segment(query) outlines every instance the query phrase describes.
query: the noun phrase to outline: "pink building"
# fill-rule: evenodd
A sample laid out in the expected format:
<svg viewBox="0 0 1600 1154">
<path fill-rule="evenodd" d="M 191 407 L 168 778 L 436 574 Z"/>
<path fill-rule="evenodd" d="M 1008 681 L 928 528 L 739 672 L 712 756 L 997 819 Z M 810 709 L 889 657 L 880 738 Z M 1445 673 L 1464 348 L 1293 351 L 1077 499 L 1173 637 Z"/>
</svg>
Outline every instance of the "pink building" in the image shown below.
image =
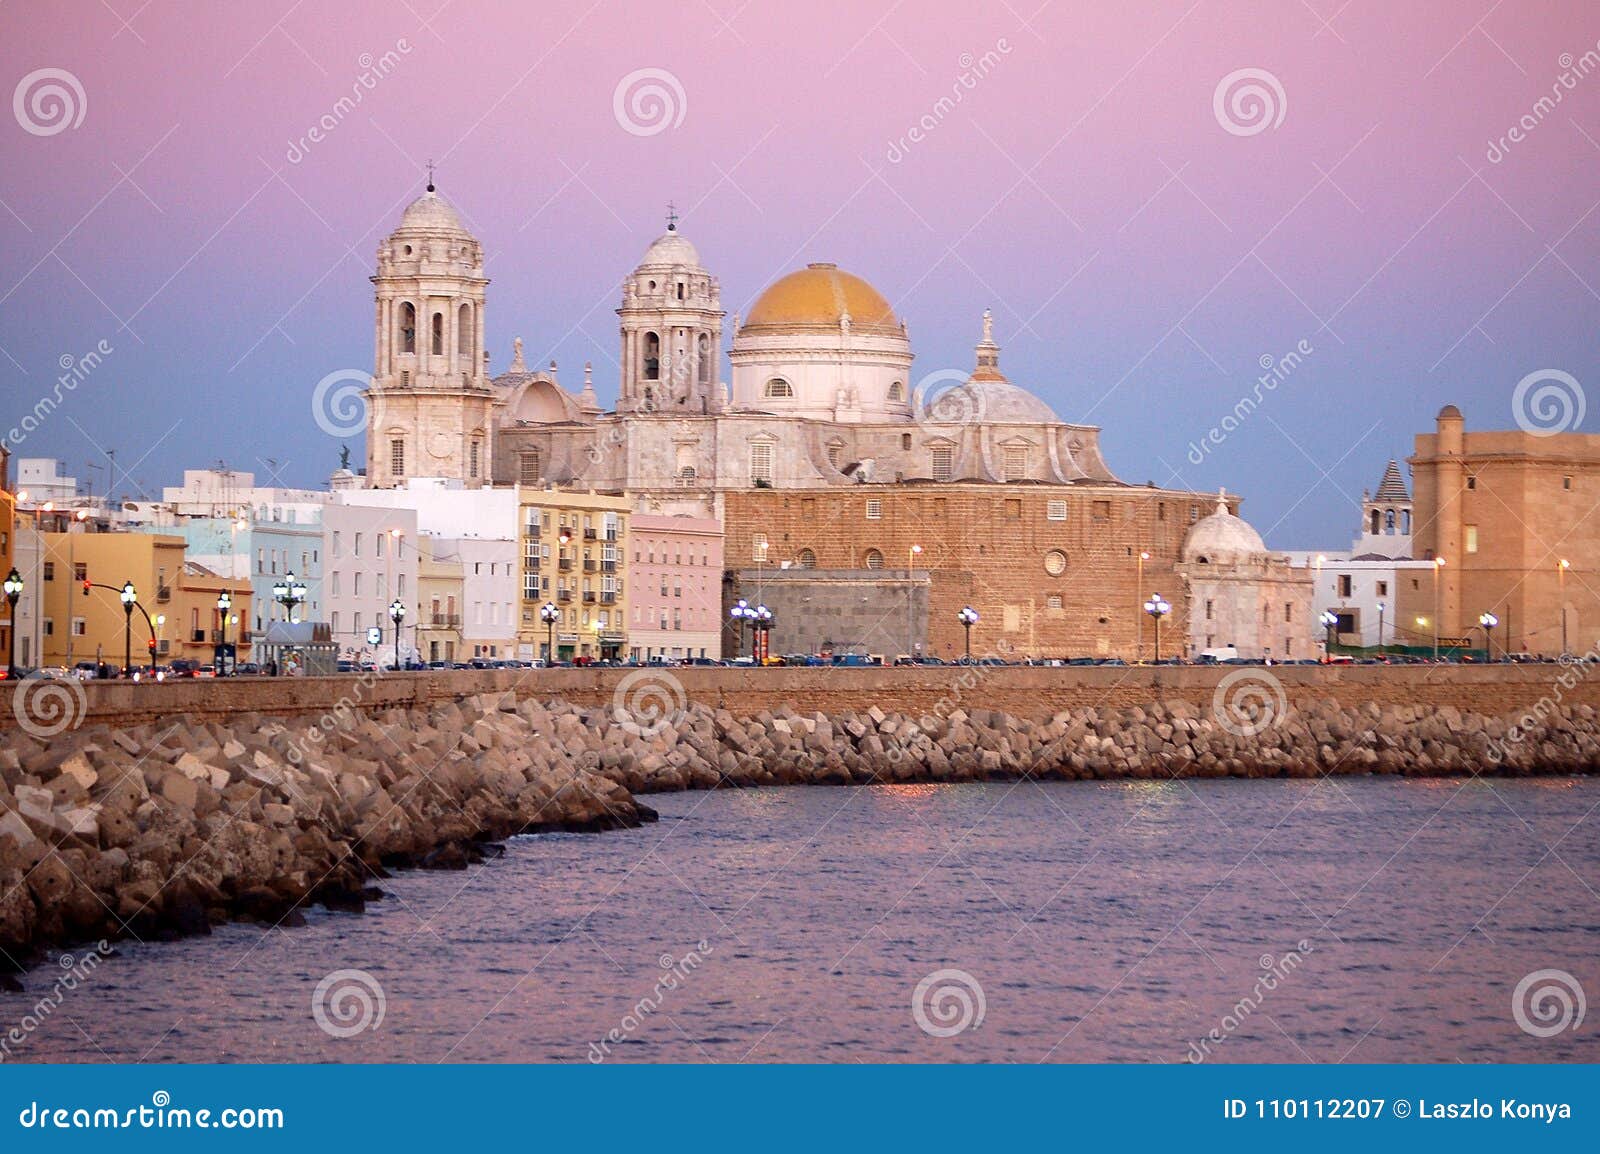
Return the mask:
<svg viewBox="0 0 1600 1154">
<path fill-rule="evenodd" d="M 723 528 L 716 519 L 654 514 L 634 514 L 630 533 L 628 650 L 631 659 L 717 657 L 721 654 L 721 578 L 723 566 Z"/>
</svg>

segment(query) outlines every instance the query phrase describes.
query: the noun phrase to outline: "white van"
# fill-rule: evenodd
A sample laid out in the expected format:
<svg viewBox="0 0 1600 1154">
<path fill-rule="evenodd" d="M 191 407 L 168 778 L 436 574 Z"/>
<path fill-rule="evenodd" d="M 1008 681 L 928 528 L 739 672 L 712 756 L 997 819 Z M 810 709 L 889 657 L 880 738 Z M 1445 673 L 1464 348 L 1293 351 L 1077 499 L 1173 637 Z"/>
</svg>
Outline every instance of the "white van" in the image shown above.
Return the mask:
<svg viewBox="0 0 1600 1154">
<path fill-rule="evenodd" d="M 1235 646 L 1225 646 L 1205 649 L 1199 654 L 1198 659 L 1200 663 L 1209 664 L 1220 663 L 1239 659 L 1239 652 Z"/>
</svg>

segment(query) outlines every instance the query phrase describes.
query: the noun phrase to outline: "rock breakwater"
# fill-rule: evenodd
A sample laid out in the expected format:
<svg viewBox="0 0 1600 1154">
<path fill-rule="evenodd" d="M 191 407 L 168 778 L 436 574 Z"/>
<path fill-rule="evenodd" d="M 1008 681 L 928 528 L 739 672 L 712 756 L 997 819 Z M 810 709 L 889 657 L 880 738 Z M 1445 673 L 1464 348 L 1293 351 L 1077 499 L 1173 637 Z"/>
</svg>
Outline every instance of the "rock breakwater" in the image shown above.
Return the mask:
<svg viewBox="0 0 1600 1154">
<path fill-rule="evenodd" d="M 545 829 L 601 830 L 632 826 L 655 816 L 635 795 L 677 790 L 774 785 L 1201 777 L 1586 773 L 1600 768 L 1600 719 L 1588 705 L 1553 706 L 1532 716 L 1492 717 L 1450 709 L 1324 703 L 1294 711 L 1269 695 L 1204 709 L 1182 701 L 1123 708 L 1075 709 L 1035 721 L 980 708 L 920 718 L 873 708 L 827 714 L 783 710 L 742 717 L 698 704 L 665 714 L 521 699 L 508 692 L 406 710 L 340 712 L 290 720 L 240 714 L 227 725 L 184 718 L 119 731 L 96 725 L 42 739 L 19 730 L 0 735 L 0 961 L 17 967 L 48 947 L 80 941 L 200 933 L 231 917 L 292 926 L 309 903 L 357 911 L 390 868 L 460 868 L 495 852 L 494 843 L 514 834 Z"/>
</svg>

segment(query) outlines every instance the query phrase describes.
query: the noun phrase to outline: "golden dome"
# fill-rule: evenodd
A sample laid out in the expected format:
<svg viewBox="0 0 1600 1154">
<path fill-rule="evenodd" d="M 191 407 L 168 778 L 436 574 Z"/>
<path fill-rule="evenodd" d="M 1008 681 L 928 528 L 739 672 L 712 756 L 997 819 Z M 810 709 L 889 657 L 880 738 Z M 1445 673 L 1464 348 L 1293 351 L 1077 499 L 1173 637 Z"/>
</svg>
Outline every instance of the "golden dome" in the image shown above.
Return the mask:
<svg viewBox="0 0 1600 1154">
<path fill-rule="evenodd" d="M 849 314 L 851 331 L 898 336 L 903 330 L 886 299 L 865 280 L 840 270 L 833 263 L 813 263 L 776 281 L 761 294 L 746 317 L 740 331 L 767 329 L 824 329 L 838 332 L 842 314 Z"/>
</svg>

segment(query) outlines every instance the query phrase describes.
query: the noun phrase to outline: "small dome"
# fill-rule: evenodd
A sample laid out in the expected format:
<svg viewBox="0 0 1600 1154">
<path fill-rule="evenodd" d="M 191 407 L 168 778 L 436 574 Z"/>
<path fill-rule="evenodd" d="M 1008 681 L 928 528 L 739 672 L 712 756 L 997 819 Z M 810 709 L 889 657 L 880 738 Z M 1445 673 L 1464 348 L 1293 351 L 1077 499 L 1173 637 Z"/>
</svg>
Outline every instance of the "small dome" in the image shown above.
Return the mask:
<svg viewBox="0 0 1600 1154">
<path fill-rule="evenodd" d="M 1447 404 L 1439 411 L 1437 419 L 1441 420 L 1448 419 L 1462 419 L 1462 414 L 1458 407 L 1453 404 Z"/>
<path fill-rule="evenodd" d="M 1002 378 L 986 377 L 975 374 L 960 386 L 925 393 L 916 397 L 916 410 L 923 420 L 935 423 L 995 423 L 1058 424 L 1059 419 L 1049 406 L 1036 396 Z"/>
<path fill-rule="evenodd" d="M 1268 552 L 1263 539 L 1247 522 L 1229 512 L 1224 498 L 1220 493 L 1216 510 L 1210 515 L 1200 520 L 1188 533 L 1182 551 L 1184 561 L 1193 562 L 1203 559 L 1209 563 L 1226 563 L 1254 558 Z"/>
<path fill-rule="evenodd" d="M 452 232 L 467 236 L 471 236 L 455 209 L 429 185 L 429 190 L 409 205 L 403 213 L 400 229 L 427 232 Z"/>
<path fill-rule="evenodd" d="M 644 255 L 638 267 L 642 268 L 659 265 L 700 267 L 699 255 L 694 245 L 673 228 L 668 230 L 654 241 Z"/>
<path fill-rule="evenodd" d="M 838 332 L 843 316 L 848 315 L 852 331 L 877 335 L 900 336 L 903 330 L 886 299 L 865 280 L 841 270 L 831 263 L 814 263 L 799 271 L 786 275 L 767 288 L 754 303 L 739 331 L 769 330 L 820 329 Z"/>
</svg>

